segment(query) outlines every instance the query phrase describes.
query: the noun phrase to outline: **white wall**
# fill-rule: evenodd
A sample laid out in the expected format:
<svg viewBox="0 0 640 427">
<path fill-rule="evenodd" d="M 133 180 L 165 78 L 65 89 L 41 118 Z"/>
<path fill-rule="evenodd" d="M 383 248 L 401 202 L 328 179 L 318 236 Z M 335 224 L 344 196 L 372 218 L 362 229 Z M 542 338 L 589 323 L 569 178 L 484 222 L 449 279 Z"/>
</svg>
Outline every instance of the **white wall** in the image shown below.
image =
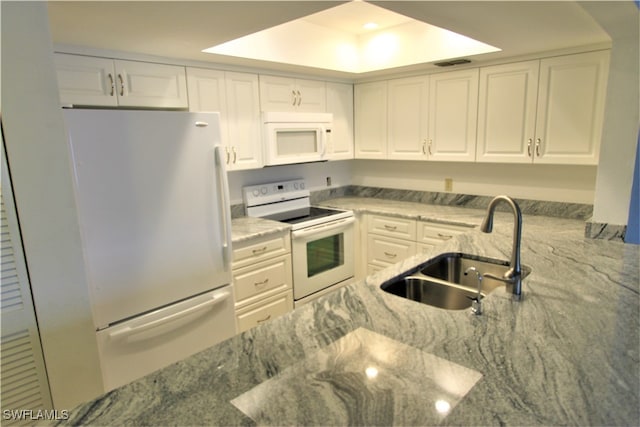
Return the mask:
<svg viewBox="0 0 640 427">
<path fill-rule="evenodd" d="M 618 1 L 616 2 L 583 2 L 582 7 L 591 14 L 594 18 L 612 38 L 612 45 L 605 115 L 601 148 L 595 191 L 593 221 L 619 225 L 627 224 L 639 122 L 639 83 L 639 14 L 637 6 L 631 1 Z"/>
<path fill-rule="evenodd" d="M 308 189 L 313 191 L 339 187 L 351 184 L 351 161 L 335 161 L 328 162 L 301 164 L 268 167 L 260 169 L 244 171 L 232 171 L 228 173 L 229 181 L 231 204 L 238 204 L 243 203 L 242 192 L 242 187 L 248 185 L 252 185 L 291 179 L 305 178 Z M 331 177 L 331 187 L 326 186 L 326 177 Z"/>
<path fill-rule="evenodd" d="M 596 168 L 592 166 L 526 165 L 447 162 L 431 162 L 376 160 L 354 160 L 352 184 L 357 185 L 413 190 L 445 192 L 444 179 L 450 177 L 453 181 L 452 193 L 492 196 L 499 194 L 507 194 L 514 197 L 527 199 L 591 204 L 593 199 Z"/>
<path fill-rule="evenodd" d="M 20 224 L 47 371 L 55 409 L 68 409 L 101 393 L 102 385 L 93 323 L 85 274 L 73 192 L 71 169 L 66 144 L 67 138 L 59 102 L 53 59 L 46 2 L 2 2 L 2 124 Z"/>
</svg>

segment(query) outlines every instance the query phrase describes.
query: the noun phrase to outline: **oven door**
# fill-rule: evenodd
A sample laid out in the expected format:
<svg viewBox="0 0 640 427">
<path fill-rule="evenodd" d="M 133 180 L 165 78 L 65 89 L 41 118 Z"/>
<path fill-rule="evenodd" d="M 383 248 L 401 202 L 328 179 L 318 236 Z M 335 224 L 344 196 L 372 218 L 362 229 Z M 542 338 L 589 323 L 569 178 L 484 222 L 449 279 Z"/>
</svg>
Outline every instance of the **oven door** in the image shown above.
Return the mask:
<svg viewBox="0 0 640 427">
<path fill-rule="evenodd" d="M 294 299 L 298 300 L 354 276 L 354 218 L 350 217 L 291 232 L 292 234 L 293 284 L 294 292 Z"/>
</svg>

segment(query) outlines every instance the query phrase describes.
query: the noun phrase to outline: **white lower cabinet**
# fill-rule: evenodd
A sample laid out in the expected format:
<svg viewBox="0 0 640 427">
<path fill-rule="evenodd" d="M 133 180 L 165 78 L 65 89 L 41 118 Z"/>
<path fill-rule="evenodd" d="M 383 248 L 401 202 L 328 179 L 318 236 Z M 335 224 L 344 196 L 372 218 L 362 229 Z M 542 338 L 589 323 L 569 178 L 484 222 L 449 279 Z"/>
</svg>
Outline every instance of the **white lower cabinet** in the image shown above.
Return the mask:
<svg viewBox="0 0 640 427">
<path fill-rule="evenodd" d="M 245 331 L 293 310 L 293 296 L 291 258 L 291 246 L 288 232 L 275 235 L 264 236 L 234 245 L 232 271 L 235 297 L 236 323 L 238 332 Z"/>
<path fill-rule="evenodd" d="M 444 224 L 399 217 L 375 214 L 369 214 L 366 218 L 367 238 L 366 273 L 372 274 L 416 254 L 425 252 L 434 246 L 465 232 L 471 231 L 474 227 L 461 225 Z"/>
<path fill-rule="evenodd" d="M 265 299 L 258 304 L 253 304 L 242 309 L 237 310 L 236 313 L 238 332 L 242 332 L 247 330 L 292 311 L 293 305 L 293 294 L 291 290 Z"/>
<path fill-rule="evenodd" d="M 452 238 L 455 236 L 471 231 L 474 227 L 459 225 L 444 224 L 422 221 L 417 221 L 417 249 L 419 254 L 434 246 Z"/>
</svg>

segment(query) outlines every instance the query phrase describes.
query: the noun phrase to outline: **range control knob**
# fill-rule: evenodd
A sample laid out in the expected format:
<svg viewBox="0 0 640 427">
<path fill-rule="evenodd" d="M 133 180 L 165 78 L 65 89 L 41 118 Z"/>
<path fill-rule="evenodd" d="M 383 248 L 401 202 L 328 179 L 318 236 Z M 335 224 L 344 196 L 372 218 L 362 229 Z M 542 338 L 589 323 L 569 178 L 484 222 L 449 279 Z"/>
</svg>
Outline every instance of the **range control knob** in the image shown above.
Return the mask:
<svg viewBox="0 0 640 427">
<path fill-rule="evenodd" d="M 305 189 L 305 185 L 304 182 L 301 182 L 300 185 L 300 189 L 304 189 L 303 190 Z"/>
<path fill-rule="evenodd" d="M 255 197 L 259 196 L 260 192 L 258 189 L 254 189 L 252 192 L 254 196 L 257 196 Z"/>
<path fill-rule="evenodd" d="M 292 185 L 294 185 L 294 189 L 297 190 L 298 190 L 299 186 L 297 182 Z"/>
<path fill-rule="evenodd" d="M 261 194 L 266 195 L 268 191 L 267 187 L 265 185 L 263 188 L 262 186 L 260 190 Z"/>
</svg>

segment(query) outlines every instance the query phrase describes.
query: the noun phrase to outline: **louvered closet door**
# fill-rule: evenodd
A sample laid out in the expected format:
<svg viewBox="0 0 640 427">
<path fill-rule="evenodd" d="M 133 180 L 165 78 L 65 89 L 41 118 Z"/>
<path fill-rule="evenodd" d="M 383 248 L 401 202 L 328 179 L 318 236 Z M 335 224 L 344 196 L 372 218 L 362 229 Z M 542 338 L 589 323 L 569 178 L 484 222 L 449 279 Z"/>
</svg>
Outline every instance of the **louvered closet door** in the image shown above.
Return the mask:
<svg viewBox="0 0 640 427">
<path fill-rule="evenodd" d="M 0 347 L 1 355 L 1 374 L 0 383 L 2 412 L 2 425 L 24 425 L 33 424 L 31 420 L 5 420 L 6 410 L 28 410 L 53 409 L 40 343 L 39 336 L 18 226 L 15 207 L 13 200 L 5 155 L 4 144 L 2 144 L 2 190 L 0 194 L 1 204 L 1 339 Z"/>
</svg>

